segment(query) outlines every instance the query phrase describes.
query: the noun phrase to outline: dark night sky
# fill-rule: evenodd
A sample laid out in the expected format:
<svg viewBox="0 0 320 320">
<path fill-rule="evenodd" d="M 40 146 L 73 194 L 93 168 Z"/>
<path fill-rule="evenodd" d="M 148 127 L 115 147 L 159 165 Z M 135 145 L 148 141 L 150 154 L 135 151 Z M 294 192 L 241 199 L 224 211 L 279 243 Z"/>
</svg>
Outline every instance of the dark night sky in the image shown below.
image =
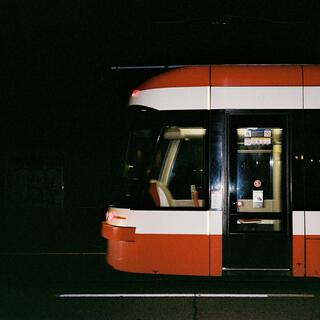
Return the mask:
<svg viewBox="0 0 320 320">
<path fill-rule="evenodd" d="M 114 140 L 119 132 L 123 118 L 122 110 L 130 91 L 141 81 L 156 71 L 110 71 L 110 66 L 128 66 L 225 63 L 320 63 L 320 57 L 320 1 L 211 1 L 210 5 L 202 1 L 83 1 L 1 1 L 1 51 L 2 61 L 1 72 L 3 103 L 2 129 L 9 149 L 16 146 L 29 148 L 29 143 L 57 147 L 82 137 L 84 146 L 89 141 L 98 145 Z"/>
<path fill-rule="evenodd" d="M 128 91 L 144 78 L 149 73 L 133 71 L 119 73 L 109 70 L 110 66 L 168 65 L 222 63 L 319 63 L 320 51 L 319 36 L 320 32 L 320 3 L 316 1 L 211 1 L 211 6 L 202 1 L 86 1 L 82 0 L 70 1 L 8 1 L 1 2 L 2 76 L 4 100 L 9 109 L 24 120 L 27 112 L 36 110 L 40 123 L 47 117 L 49 121 L 56 115 L 73 119 L 74 113 L 89 108 L 93 110 L 92 117 L 95 117 L 96 109 L 107 104 L 106 98 L 114 100 L 114 103 L 125 101 Z M 107 110 L 112 115 L 114 110 Z"/>
<path fill-rule="evenodd" d="M 70 135 L 79 133 L 72 131 L 69 125 L 84 119 L 89 127 L 103 126 L 102 119 L 107 116 L 114 118 L 115 126 L 122 116 L 117 112 L 126 102 L 127 96 L 134 86 L 152 73 L 144 71 L 110 71 L 110 66 L 168 65 L 222 63 L 320 63 L 320 57 L 320 3 L 316 1 L 211 1 L 211 6 L 202 1 L 83 1 L 7 1 L 1 3 L 2 78 L 5 115 L 2 119 L 4 131 L 10 130 L 17 121 L 23 126 L 32 127 L 34 123 L 40 127 L 38 132 L 29 132 L 53 141 L 65 137 L 60 127 L 69 127 Z M 57 119 L 53 133 L 48 132 L 44 123 L 50 123 Z M 106 129 L 111 136 L 114 130 Z M 24 137 L 28 137 L 28 132 L 24 131 Z"/>
<path fill-rule="evenodd" d="M 105 206 L 111 198 L 114 182 L 120 173 L 120 166 L 125 144 L 125 106 L 129 93 L 138 83 L 160 70 L 134 70 L 118 71 L 110 70 L 110 66 L 129 66 L 226 63 L 320 63 L 320 1 L 212 1 L 210 6 L 201 1 L 83 1 L 29 1 L 7 0 L 0 3 L 1 25 L 0 31 L 1 39 L 1 127 L 2 155 L 0 159 L 1 172 L 2 206 L 16 209 L 27 204 L 20 200 L 23 187 L 30 189 L 28 183 L 21 180 L 19 168 L 30 168 L 29 180 L 36 179 L 43 168 L 53 163 L 57 167 L 62 167 L 64 174 L 64 208 L 99 208 Z M 62 211 L 60 217 L 61 227 L 65 220 L 72 221 L 72 214 Z M 15 226 L 8 212 L 7 219 L 8 233 Z M 89 225 L 87 216 L 83 213 L 83 225 Z M 10 183 L 14 176 L 18 183 Z M 32 208 L 38 203 L 27 203 Z M 35 213 L 34 224 L 39 221 Z"/>
<path fill-rule="evenodd" d="M 248 1 L 215 1 L 209 6 L 200 1 L 195 2 L 153 1 L 89 1 L 80 0 L 71 2 L 61 1 L 10 1 L 2 2 L 4 55 L 8 71 L 27 71 L 32 75 L 46 78 L 64 76 L 67 72 L 71 75 L 85 78 L 93 67 L 102 68 L 111 65 L 122 65 L 216 63 L 288 63 L 315 62 L 319 52 L 318 38 L 320 5 L 318 1 L 265 1 Z"/>
</svg>

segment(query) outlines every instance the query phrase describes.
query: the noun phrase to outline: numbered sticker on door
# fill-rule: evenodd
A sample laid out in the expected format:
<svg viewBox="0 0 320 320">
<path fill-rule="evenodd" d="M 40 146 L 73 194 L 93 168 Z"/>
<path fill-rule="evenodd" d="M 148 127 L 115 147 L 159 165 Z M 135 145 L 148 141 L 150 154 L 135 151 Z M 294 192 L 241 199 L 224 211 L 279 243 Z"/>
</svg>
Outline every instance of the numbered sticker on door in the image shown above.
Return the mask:
<svg viewBox="0 0 320 320">
<path fill-rule="evenodd" d="M 253 208 L 263 208 L 264 201 L 263 198 L 263 191 L 261 190 L 253 190 Z"/>
</svg>

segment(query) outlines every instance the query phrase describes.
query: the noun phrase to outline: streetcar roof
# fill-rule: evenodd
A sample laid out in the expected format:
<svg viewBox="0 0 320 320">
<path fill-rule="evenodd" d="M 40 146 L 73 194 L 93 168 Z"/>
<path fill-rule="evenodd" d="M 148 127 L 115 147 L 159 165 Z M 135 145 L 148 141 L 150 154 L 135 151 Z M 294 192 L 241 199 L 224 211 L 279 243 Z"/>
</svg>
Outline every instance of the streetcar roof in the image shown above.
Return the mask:
<svg viewBox="0 0 320 320">
<path fill-rule="evenodd" d="M 250 109 L 254 108 L 267 109 L 275 108 L 292 109 L 301 109 L 305 107 L 305 97 L 308 101 L 308 94 L 304 97 L 300 87 L 318 87 L 319 91 L 315 93 L 310 91 L 310 97 L 311 101 L 310 108 L 319 108 L 320 106 L 314 104 L 320 93 L 320 65 L 207 65 L 205 66 L 194 66 L 172 69 L 151 78 L 140 85 L 131 95 L 129 105 L 143 105 L 159 110 L 186 110 L 201 109 L 207 110 L 215 108 L 223 109 L 228 108 L 242 109 L 246 107 Z"/>
</svg>

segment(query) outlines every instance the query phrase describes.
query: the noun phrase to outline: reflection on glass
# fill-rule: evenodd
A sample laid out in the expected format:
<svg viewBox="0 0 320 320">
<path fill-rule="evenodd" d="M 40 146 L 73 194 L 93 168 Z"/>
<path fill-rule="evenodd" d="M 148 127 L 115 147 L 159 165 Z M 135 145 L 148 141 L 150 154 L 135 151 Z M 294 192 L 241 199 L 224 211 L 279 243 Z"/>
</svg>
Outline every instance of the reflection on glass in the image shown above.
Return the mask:
<svg viewBox="0 0 320 320">
<path fill-rule="evenodd" d="M 282 173 L 282 128 L 237 128 L 237 167 L 236 186 L 237 208 L 237 212 L 281 212 L 281 195 Z"/>
</svg>

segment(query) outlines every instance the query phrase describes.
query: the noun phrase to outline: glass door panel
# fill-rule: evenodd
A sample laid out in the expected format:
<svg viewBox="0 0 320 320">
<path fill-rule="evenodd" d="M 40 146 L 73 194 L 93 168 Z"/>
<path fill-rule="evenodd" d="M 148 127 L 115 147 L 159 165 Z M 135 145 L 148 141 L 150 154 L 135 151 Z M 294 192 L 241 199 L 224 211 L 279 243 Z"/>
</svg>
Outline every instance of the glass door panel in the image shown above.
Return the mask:
<svg viewBox="0 0 320 320">
<path fill-rule="evenodd" d="M 224 267 L 229 268 L 246 268 L 262 269 L 288 268 L 288 263 L 287 200 L 286 202 L 288 184 L 286 171 L 287 167 L 286 137 L 286 117 L 274 115 L 229 115 L 228 164 L 229 170 L 228 185 L 229 205 L 226 214 L 224 249 Z"/>
<path fill-rule="evenodd" d="M 254 213 L 269 212 L 281 212 L 281 197 L 282 175 L 282 162 L 281 158 L 282 152 L 282 128 L 248 128 L 237 128 L 237 152 L 236 161 L 237 165 L 236 172 L 236 186 L 237 212 L 250 212 Z"/>
</svg>

